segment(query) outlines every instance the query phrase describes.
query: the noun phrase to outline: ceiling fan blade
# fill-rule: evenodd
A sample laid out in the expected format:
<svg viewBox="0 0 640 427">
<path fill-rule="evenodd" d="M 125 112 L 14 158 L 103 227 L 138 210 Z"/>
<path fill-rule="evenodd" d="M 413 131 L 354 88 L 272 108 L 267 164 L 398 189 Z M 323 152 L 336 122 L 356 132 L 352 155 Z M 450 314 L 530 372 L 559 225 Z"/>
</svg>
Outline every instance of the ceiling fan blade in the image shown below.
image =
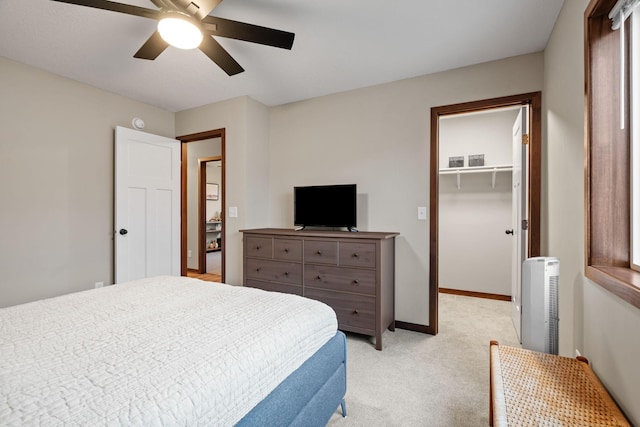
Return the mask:
<svg viewBox="0 0 640 427">
<path fill-rule="evenodd" d="M 198 13 L 194 16 L 200 20 L 202 20 L 222 2 L 222 0 L 197 0 L 197 4 L 200 6 Z"/>
<path fill-rule="evenodd" d="M 206 29 L 213 35 L 261 44 L 286 49 L 291 49 L 293 44 L 295 34 L 288 32 L 236 21 L 211 16 L 207 16 L 201 21 L 206 24 L 216 24 L 216 31 Z"/>
<path fill-rule="evenodd" d="M 161 12 L 154 10 L 140 7 L 126 4 L 118 3 L 106 0 L 51 0 L 58 2 L 71 4 L 123 13 L 153 19 L 159 19 Z"/>
<path fill-rule="evenodd" d="M 160 35 L 158 31 L 155 31 L 150 37 L 136 53 L 133 57 L 143 59 L 153 60 L 163 52 L 169 45 Z"/>
<path fill-rule="evenodd" d="M 199 49 L 204 53 L 212 60 L 230 76 L 243 72 L 244 70 L 216 40 L 207 35 L 203 39 Z"/>
</svg>

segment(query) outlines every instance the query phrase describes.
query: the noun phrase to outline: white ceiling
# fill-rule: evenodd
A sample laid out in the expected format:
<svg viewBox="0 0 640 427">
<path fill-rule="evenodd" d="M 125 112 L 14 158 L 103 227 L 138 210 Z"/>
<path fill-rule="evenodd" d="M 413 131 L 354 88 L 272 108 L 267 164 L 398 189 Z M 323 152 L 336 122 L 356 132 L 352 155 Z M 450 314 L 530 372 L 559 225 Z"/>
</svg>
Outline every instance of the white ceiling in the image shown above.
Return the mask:
<svg viewBox="0 0 640 427">
<path fill-rule="evenodd" d="M 154 61 L 136 59 L 132 56 L 153 32 L 158 22 L 144 18 L 46 0 L 0 0 L 0 56 L 24 63 L 171 111 L 178 111 L 244 95 L 271 106 L 543 50 L 564 0 L 225 0 L 210 14 L 216 16 L 292 32 L 296 34 L 292 51 L 223 38 L 217 39 L 246 71 L 231 78 L 199 50 L 184 51 L 170 47 Z M 150 0 L 117 0 L 124 3 L 155 9 Z"/>
</svg>

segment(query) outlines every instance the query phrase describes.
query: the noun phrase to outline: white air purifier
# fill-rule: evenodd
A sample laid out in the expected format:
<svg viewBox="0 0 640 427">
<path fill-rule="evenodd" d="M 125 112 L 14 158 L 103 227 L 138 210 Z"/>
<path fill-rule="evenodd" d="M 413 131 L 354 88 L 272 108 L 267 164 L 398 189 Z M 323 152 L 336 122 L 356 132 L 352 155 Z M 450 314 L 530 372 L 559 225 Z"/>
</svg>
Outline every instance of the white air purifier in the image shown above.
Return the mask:
<svg viewBox="0 0 640 427">
<path fill-rule="evenodd" d="M 558 258 L 550 257 L 535 257 L 526 259 L 523 264 L 522 273 L 521 318 L 521 341 L 523 348 L 551 354 L 558 354 L 558 325 L 559 321 L 558 308 L 558 303 L 560 263 Z"/>
</svg>

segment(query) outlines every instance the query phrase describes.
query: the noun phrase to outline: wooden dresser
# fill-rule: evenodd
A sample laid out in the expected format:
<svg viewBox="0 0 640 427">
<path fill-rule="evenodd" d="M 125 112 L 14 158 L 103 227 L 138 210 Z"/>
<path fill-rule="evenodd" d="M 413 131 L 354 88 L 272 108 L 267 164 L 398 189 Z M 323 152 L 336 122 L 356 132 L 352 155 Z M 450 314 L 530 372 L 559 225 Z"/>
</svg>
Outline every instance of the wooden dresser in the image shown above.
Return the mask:
<svg viewBox="0 0 640 427">
<path fill-rule="evenodd" d="M 296 294 L 321 301 L 332 307 L 337 315 L 339 329 L 374 336 L 377 350 L 382 350 L 382 334 L 386 328 L 395 331 L 394 295 L 395 237 L 400 233 L 388 232 L 349 232 L 314 230 L 295 231 L 288 229 L 265 228 L 244 230 L 243 245 L 244 249 L 243 278 L 244 286 L 260 288 L 265 290 Z"/>
</svg>

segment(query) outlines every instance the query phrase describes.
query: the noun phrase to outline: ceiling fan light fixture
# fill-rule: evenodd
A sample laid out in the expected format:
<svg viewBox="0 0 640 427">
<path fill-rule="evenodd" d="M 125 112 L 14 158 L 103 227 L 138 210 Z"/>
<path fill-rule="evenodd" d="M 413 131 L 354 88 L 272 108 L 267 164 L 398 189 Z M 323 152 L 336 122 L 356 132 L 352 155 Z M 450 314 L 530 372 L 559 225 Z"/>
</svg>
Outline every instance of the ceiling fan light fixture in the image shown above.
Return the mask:
<svg viewBox="0 0 640 427">
<path fill-rule="evenodd" d="M 178 12 L 168 12 L 158 23 L 158 31 L 163 39 L 172 46 L 182 49 L 192 49 L 196 48 L 201 44 L 203 37 L 202 32 L 191 17 L 185 14 Z"/>
</svg>

